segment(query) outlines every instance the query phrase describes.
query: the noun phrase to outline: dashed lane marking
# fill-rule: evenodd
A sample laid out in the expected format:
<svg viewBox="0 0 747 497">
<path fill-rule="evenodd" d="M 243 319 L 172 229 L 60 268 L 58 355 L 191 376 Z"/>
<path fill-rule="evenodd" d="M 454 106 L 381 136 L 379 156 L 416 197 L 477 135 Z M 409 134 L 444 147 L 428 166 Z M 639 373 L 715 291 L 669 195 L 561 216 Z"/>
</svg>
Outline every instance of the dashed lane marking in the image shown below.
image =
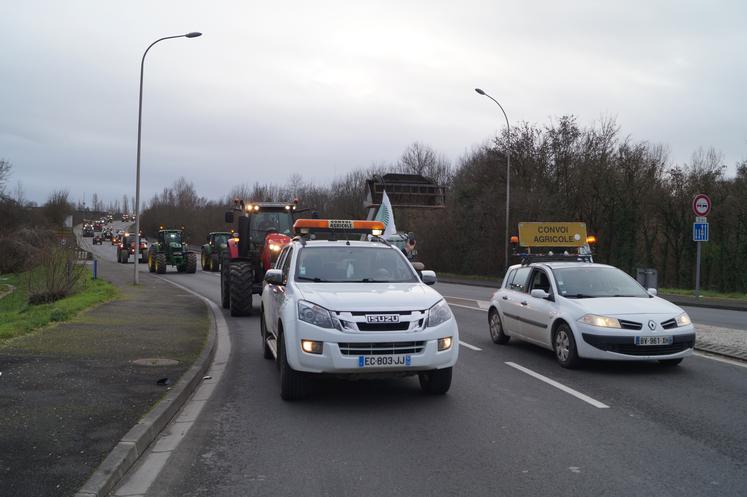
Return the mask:
<svg viewBox="0 0 747 497">
<path fill-rule="evenodd" d="M 513 362 L 504 362 L 509 366 L 514 368 L 550 385 L 598 408 L 603 409 L 609 408 L 609 406 L 569 387 L 529 369 Z"/>
</svg>

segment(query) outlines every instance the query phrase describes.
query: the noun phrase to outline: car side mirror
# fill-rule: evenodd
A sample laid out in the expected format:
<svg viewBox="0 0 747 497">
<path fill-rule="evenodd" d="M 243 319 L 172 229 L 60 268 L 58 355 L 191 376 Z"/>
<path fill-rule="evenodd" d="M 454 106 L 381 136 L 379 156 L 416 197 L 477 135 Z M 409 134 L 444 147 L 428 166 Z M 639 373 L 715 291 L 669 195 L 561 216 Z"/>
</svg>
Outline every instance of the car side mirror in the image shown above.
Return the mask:
<svg viewBox="0 0 747 497">
<path fill-rule="evenodd" d="M 655 297 L 656 296 L 658 295 L 658 292 L 656 288 L 648 288 L 647 291 L 650 295 Z"/>
<path fill-rule="evenodd" d="M 225 213 L 225 222 L 228 224 L 232 224 L 234 221 L 234 213 L 231 211 L 229 211 Z"/>
<path fill-rule="evenodd" d="M 423 270 L 421 273 L 421 280 L 427 285 L 432 285 L 436 283 L 437 281 L 437 277 L 435 272 L 431 270 Z"/>
<path fill-rule="evenodd" d="M 550 295 L 549 293 L 544 290 L 540 289 L 533 289 L 530 294 L 532 297 L 540 299 L 547 299 Z"/>
<path fill-rule="evenodd" d="M 278 269 L 270 269 L 265 273 L 264 280 L 266 283 L 274 285 L 283 285 L 283 277 L 282 270 Z"/>
</svg>

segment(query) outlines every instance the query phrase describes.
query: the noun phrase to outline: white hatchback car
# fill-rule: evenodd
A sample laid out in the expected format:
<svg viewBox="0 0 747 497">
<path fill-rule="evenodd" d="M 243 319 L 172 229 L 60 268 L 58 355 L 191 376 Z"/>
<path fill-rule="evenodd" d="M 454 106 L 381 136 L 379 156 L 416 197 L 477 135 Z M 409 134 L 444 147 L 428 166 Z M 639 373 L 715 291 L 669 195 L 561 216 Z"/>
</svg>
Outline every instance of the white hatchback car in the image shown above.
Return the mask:
<svg viewBox="0 0 747 497">
<path fill-rule="evenodd" d="M 492 340 L 496 343 L 505 344 L 513 337 L 553 350 L 560 365 L 569 369 L 578 365 L 582 359 L 621 360 L 656 360 L 665 365 L 675 366 L 692 353 L 695 341 L 695 330 L 688 315 L 679 307 L 657 296 L 655 290 L 646 290 L 635 280 L 621 270 L 607 265 L 579 262 L 536 262 L 510 267 L 501 287 L 492 297 L 489 309 L 489 327 Z"/>
<path fill-rule="evenodd" d="M 457 324 L 444 298 L 428 285 L 435 283 L 436 277 L 432 271 L 423 271 L 421 278 L 400 250 L 382 241 L 332 241 L 296 239 L 283 250 L 274 268 L 266 273 L 261 302 L 261 332 L 265 359 L 277 359 L 280 370 L 281 397 L 289 401 L 307 394 L 308 383 L 315 373 L 345 376 L 399 376 L 418 375 L 423 391 L 434 394 L 444 394 L 450 387 L 453 367 L 457 361 L 459 337 Z"/>
</svg>

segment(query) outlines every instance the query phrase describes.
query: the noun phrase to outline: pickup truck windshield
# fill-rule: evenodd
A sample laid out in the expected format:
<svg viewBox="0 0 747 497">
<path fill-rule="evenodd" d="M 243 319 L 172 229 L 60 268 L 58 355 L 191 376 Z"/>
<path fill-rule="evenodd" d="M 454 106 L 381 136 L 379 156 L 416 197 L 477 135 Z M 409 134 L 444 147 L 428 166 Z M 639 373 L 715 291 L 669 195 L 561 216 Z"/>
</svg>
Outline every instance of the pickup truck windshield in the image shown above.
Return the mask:
<svg viewBox="0 0 747 497">
<path fill-rule="evenodd" d="M 349 283 L 380 283 L 419 282 L 417 276 L 411 266 L 396 249 L 385 247 L 361 247 L 343 245 L 339 247 L 328 246 L 322 247 L 306 247 L 300 251 L 296 267 L 295 278 L 298 282 Z"/>
</svg>

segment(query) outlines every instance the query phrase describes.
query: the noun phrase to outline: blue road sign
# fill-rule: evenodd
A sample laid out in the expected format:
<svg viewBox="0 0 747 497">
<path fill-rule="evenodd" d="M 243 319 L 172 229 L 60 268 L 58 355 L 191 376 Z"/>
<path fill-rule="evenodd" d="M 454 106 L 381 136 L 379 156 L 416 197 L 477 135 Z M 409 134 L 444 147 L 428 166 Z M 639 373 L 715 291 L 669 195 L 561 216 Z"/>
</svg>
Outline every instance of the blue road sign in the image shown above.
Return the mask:
<svg viewBox="0 0 747 497">
<path fill-rule="evenodd" d="M 708 227 L 709 227 L 708 223 L 693 223 L 693 241 L 698 242 L 705 242 L 709 241 L 709 231 Z"/>
</svg>

